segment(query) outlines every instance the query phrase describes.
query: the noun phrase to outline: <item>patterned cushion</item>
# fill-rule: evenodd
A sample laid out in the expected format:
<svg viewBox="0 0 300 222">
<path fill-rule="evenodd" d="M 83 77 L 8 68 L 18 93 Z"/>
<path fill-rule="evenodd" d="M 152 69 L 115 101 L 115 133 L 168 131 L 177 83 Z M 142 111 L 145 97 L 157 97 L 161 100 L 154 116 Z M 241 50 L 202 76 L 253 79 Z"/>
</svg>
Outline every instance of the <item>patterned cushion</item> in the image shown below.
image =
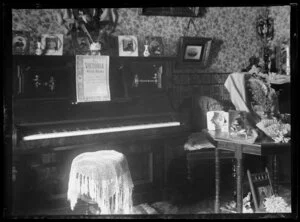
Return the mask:
<svg viewBox="0 0 300 222">
<path fill-rule="evenodd" d="M 200 107 L 202 111 L 206 113 L 206 112 L 211 111 L 219 111 L 223 110 L 224 107 L 223 106 L 220 102 L 210 97 L 206 96 L 200 96 L 198 100 L 199 107 Z"/>
</svg>

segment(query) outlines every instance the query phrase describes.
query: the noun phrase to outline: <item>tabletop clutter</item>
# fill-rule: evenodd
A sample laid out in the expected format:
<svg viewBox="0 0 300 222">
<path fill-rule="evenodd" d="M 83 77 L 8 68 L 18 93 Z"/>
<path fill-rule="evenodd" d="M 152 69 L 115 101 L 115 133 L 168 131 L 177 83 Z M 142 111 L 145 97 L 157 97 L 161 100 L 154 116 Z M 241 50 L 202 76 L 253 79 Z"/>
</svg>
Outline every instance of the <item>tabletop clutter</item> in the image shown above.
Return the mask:
<svg viewBox="0 0 300 222">
<path fill-rule="evenodd" d="M 234 140 L 240 140 L 248 143 L 252 143 L 266 141 L 278 143 L 288 143 L 290 140 L 291 131 L 290 118 L 290 114 L 286 113 L 280 113 L 278 103 L 278 96 L 275 90 L 271 86 L 269 75 L 260 73 L 231 73 L 225 81 L 225 86 L 229 92 L 231 101 L 235 107 L 235 110 L 229 110 L 228 112 L 217 110 L 207 112 L 207 126 L 208 130 L 218 130 L 224 132 L 229 132 L 230 138 Z"/>
</svg>

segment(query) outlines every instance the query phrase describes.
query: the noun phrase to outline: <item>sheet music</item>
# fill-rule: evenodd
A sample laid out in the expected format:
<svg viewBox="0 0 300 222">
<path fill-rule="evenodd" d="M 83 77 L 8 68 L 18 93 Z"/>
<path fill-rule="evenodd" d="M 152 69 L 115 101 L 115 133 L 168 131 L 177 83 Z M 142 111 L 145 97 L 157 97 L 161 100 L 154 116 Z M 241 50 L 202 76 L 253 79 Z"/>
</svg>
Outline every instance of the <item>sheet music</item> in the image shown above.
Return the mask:
<svg viewBox="0 0 300 222">
<path fill-rule="evenodd" d="M 76 55 L 76 86 L 77 102 L 81 102 L 104 101 L 111 101 L 109 82 L 109 56 L 101 56 L 95 55 L 97 56 L 87 55 Z"/>
</svg>

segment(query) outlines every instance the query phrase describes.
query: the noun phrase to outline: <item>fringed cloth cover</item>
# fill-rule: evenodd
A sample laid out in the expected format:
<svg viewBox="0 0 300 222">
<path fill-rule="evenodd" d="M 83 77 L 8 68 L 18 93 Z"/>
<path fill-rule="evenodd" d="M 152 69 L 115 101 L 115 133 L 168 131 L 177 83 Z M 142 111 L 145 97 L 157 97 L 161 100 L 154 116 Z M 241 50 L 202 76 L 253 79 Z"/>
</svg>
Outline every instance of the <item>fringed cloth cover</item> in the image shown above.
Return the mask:
<svg viewBox="0 0 300 222">
<path fill-rule="evenodd" d="M 87 152 L 79 155 L 73 159 L 70 172 L 67 197 L 70 202 L 72 211 L 77 203 L 77 199 L 85 195 L 89 197 L 93 202 L 97 203 L 101 214 L 130 214 L 132 211 L 132 195 L 133 185 L 131 176 L 126 158 L 123 154 L 112 150 L 103 150 L 95 152 Z"/>
</svg>

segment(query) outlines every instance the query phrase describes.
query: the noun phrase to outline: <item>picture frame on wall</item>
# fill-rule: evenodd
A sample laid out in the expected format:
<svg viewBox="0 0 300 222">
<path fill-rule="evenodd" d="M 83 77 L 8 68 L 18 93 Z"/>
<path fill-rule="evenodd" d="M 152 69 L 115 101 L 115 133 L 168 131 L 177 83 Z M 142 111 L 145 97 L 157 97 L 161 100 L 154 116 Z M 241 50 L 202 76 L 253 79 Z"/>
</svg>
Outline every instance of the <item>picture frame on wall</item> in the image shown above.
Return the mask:
<svg viewBox="0 0 300 222">
<path fill-rule="evenodd" d="M 63 55 L 63 34 L 42 34 L 41 39 L 41 45 L 43 52 L 44 55 L 48 55 L 59 56 Z"/>
<path fill-rule="evenodd" d="M 120 35 L 122 36 L 118 36 L 119 55 L 120 56 L 138 56 L 138 44 L 137 37 L 132 35 Z"/>
<path fill-rule="evenodd" d="M 177 59 L 177 67 L 201 67 L 203 68 L 207 66 L 209 57 L 212 40 L 211 38 L 195 37 L 181 37 L 179 43 L 179 47 Z"/>
<path fill-rule="evenodd" d="M 29 54 L 30 38 L 30 33 L 27 31 L 18 31 L 14 30 L 12 34 L 12 54 L 15 55 L 27 55 Z"/>
<path fill-rule="evenodd" d="M 163 56 L 164 52 L 164 47 L 162 39 L 162 37 L 158 36 L 146 36 L 145 41 L 147 45 L 148 43 L 148 48 L 150 55 L 151 56 L 155 57 L 156 56 Z"/>
</svg>

